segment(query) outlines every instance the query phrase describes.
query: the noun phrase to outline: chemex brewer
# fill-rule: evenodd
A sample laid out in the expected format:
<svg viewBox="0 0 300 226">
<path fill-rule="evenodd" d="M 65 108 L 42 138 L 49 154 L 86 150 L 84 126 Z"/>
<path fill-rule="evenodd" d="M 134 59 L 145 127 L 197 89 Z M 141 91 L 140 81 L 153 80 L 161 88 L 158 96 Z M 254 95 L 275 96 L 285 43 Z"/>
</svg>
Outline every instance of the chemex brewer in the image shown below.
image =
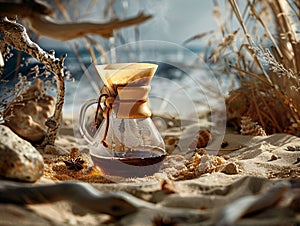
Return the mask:
<svg viewBox="0 0 300 226">
<path fill-rule="evenodd" d="M 145 63 L 120 63 L 116 64 L 96 65 L 97 71 L 105 85 L 101 90 L 99 98 L 87 101 L 81 108 L 80 117 L 80 130 L 83 136 L 90 144 L 91 157 L 95 165 L 99 165 L 105 174 L 126 177 L 141 177 L 151 175 L 158 170 L 166 154 L 164 142 L 161 136 L 152 121 L 151 116 L 151 111 L 148 105 L 148 96 L 150 89 L 150 84 L 157 68 L 157 64 Z M 94 128 L 95 132 L 93 135 L 89 133 L 90 129 L 85 128 L 86 112 L 89 107 L 97 103 L 97 108 L 94 119 Z M 99 114 L 103 114 L 104 120 L 99 123 Z"/>
</svg>

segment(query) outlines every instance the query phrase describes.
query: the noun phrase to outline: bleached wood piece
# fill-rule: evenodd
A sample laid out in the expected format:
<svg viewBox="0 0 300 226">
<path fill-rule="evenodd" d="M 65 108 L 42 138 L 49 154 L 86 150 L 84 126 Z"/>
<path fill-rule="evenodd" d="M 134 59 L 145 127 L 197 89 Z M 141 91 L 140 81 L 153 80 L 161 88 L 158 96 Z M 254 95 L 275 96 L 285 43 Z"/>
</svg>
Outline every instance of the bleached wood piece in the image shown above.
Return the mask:
<svg viewBox="0 0 300 226">
<path fill-rule="evenodd" d="M 136 16 L 123 20 L 117 19 L 104 23 L 80 22 L 66 22 L 58 21 L 51 16 L 54 10 L 50 6 L 44 2 L 33 0 L 22 0 L 16 1 L 6 2 L 0 2 L 0 16 L 5 17 L 13 17 L 17 16 L 25 19 L 29 22 L 30 28 L 38 34 L 55 39 L 64 41 L 73 39 L 81 37 L 87 34 L 93 34 L 100 35 L 106 38 L 113 36 L 113 31 L 121 28 L 130 26 L 137 25 L 146 21 L 153 17 L 150 15 L 146 15 L 142 12 Z"/>
</svg>

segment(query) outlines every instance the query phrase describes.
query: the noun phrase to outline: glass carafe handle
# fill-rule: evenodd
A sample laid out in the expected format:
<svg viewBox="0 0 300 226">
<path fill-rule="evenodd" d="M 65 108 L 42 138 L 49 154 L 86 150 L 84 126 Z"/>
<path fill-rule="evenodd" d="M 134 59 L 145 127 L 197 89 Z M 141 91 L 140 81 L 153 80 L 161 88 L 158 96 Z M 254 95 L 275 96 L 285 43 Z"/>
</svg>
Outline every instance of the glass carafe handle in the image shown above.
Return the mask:
<svg viewBox="0 0 300 226">
<path fill-rule="evenodd" d="M 89 133 L 85 126 L 85 115 L 87 110 L 91 105 L 98 104 L 98 99 L 90 99 L 92 100 L 88 100 L 81 108 L 79 118 L 79 122 L 80 132 L 81 134 L 85 139 L 88 143 L 92 144 L 94 141 L 94 139 Z"/>
</svg>

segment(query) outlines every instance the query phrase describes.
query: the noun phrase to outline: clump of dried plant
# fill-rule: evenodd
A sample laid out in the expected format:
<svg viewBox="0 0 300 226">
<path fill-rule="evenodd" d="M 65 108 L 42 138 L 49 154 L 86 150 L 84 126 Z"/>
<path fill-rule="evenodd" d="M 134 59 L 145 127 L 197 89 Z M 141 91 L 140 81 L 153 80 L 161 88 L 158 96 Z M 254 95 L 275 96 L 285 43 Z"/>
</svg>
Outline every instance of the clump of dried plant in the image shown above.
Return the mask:
<svg viewBox="0 0 300 226">
<path fill-rule="evenodd" d="M 245 115 L 261 125 L 267 134 L 278 133 L 284 132 L 300 136 L 300 82 L 299 78 L 300 74 L 300 41 L 297 35 L 297 31 L 300 21 L 300 5 L 298 1 L 294 0 L 268 0 L 244 1 L 230 0 L 225 3 L 215 0 L 215 5 L 213 13 L 219 24 L 219 29 L 209 37 L 207 47 L 200 57 L 212 68 L 217 76 L 222 79 L 226 76 L 227 87 L 229 86 L 229 93 L 226 101 L 227 107 L 227 118 L 228 122 L 240 128 L 241 118 Z M 224 7 L 224 12 L 225 16 L 221 13 Z M 204 35 L 210 35 L 210 32 Z M 227 81 L 231 81 L 230 85 Z"/>
</svg>

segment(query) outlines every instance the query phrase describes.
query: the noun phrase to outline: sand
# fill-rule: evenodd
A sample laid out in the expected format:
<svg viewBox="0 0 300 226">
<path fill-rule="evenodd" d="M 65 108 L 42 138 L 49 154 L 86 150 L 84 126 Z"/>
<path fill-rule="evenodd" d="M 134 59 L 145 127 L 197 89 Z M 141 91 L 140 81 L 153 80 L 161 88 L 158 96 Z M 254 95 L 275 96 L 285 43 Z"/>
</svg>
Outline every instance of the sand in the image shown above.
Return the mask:
<svg viewBox="0 0 300 226">
<path fill-rule="evenodd" d="M 53 203 L 20 205 L 8 204 L 0 204 L 0 225 L 152 225 L 203 225 L 233 225 L 233 221 L 237 225 L 293 225 L 300 224 L 300 167 L 300 138 L 286 134 L 276 134 L 268 136 L 246 136 L 230 133 L 225 135 L 224 140 L 228 144 L 216 155 L 210 155 L 209 150 L 199 149 L 196 153 L 172 154 L 165 161 L 160 171 L 152 176 L 144 178 L 127 178 L 111 177 L 104 175 L 100 168 L 93 167 L 88 154 L 88 148 L 84 141 L 79 141 L 73 135 L 71 119 L 65 119 L 57 144 L 65 154 L 61 155 L 45 154 L 45 173 L 42 178 L 29 186 L 37 186 L 43 184 L 59 184 L 76 180 L 82 183 L 88 183 L 100 192 L 106 193 L 110 192 L 114 193 L 125 192 L 146 203 L 139 207 L 137 211 L 121 218 L 113 218 L 106 214 L 92 212 L 79 203 L 73 203 L 66 200 L 61 200 Z M 83 169 L 78 171 L 68 170 L 64 161 L 79 157 L 84 160 Z M 24 183 L 1 180 L 3 185 L 24 186 Z M 75 192 L 73 196 L 79 196 Z"/>
</svg>

